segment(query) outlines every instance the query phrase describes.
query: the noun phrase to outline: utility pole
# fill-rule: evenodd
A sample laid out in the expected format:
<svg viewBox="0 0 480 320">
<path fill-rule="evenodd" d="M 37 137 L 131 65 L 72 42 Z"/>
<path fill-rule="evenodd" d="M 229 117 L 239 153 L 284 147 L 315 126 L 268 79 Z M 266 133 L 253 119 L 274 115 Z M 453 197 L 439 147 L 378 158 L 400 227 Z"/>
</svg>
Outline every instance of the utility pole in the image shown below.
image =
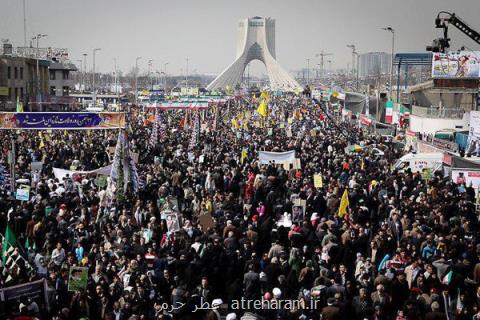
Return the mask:
<svg viewBox="0 0 480 320">
<path fill-rule="evenodd" d="M 27 39 L 26 22 L 26 0 L 23 0 L 23 15 L 24 33 L 24 45 L 26 51 L 27 43 Z"/>
<path fill-rule="evenodd" d="M 83 67 L 82 84 L 82 92 L 84 92 L 86 88 L 86 80 L 85 82 L 86 76 L 86 68 L 87 70 L 86 61 L 87 53 L 83 53 Z"/>
<path fill-rule="evenodd" d="M 97 48 L 93 49 L 93 69 L 92 86 L 92 91 L 93 103 L 93 107 L 97 106 L 96 105 L 96 96 L 95 79 L 95 55 L 96 51 L 98 51 L 102 49 L 100 48 Z"/>
<path fill-rule="evenodd" d="M 75 61 L 79 62 L 79 68 L 80 66 L 79 72 L 80 76 L 79 81 L 79 86 L 81 91 L 81 88 L 83 80 L 83 63 L 82 59 L 79 59 Z"/>
<path fill-rule="evenodd" d="M 170 62 L 166 62 L 165 64 L 164 62 L 164 95 L 167 95 L 167 70 L 166 68 L 169 63 Z"/>
<path fill-rule="evenodd" d="M 310 82 L 309 83 L 310 76 L 309 78 L 310 64 L 310 59 L 306 59 L 307 63 L 307 86 L 308 86 Z"/>
<path fill-rule="evenodd" d="M 135 61 L 135 105 L 138 106 L 138 62 L 141 58 L 142 57 L 137 57 Z"/>
<path fill-rule="evenodd" d="M 151 83 L 150 82 L 151 86 L 151 90 L 153 90 L 153 79 L 152 74 L 153 60 L 151 59 L 149 60 L 148 61 L 148 76 Z"/>
<path fill-rule="evenodd" d="M 186 74 L 185 79 L 187 90 L 188 88 L 188 65 L 189 59 L 187 56 L 186 61 Z"/>
<path fill-rule="evenodd" d="M 395 35 L 395 30 L 391 27 L 386 27 L 381 29 L 385 31 L 391 32 L 392 36 L 391 58 L 390 71 L 390 75 L 389 86 L 390 88 L 389 93 L 389 97 L 391 101 L 392 99 L 392 92 L 393 82 L 392 84 L 393 78 L 393 73 L 394 55 Z"/>
</svg>

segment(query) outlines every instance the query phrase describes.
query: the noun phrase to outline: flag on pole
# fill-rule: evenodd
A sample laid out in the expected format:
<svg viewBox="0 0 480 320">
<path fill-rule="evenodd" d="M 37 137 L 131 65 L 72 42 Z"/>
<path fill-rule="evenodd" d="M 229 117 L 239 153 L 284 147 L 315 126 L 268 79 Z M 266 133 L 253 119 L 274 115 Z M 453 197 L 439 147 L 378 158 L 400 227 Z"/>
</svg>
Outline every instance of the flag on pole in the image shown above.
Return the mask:
<svg viewBox="0 0 480 320">
<path fill-rule="evenodd" d="M 349 205 L 348 192 L 345 188 L 345 190 L 342 196 L 338 213 L 338 215 L 341 219 L 342 218 L 347 214 L 347 212 Z"/>
<path fill-rule="evenodd" d="M 189 145 L 188 150 L 193 150 L 196 145 L 197 145 L 199 138 L 199 117 L 198 112 L 197 110 L 192 130 L 191 137 Z"/>
<path fill-rule="evenodd" d="M 2 261 L 4 266 L 6 265 L 7 257 L 8 259 L 13 251 L 14 251 L 15 247 L 16 239 L 14 234 L 9 225 L 7 225 L 3 241 L 2 252 Z"/>
<path fill-rule="evenodd" d="M 442 282 L 446 285 L 450 284 L 451 280 L 452 280 L 453 272 L 450 270 L 444 277 Z"/>
<path fill-rule="evenodd" d="M 268 108 L 265 100 L 262 100 L 262 101 L 258 108 L 257 107 L 257 111 L 262 117 L 266 117 L 268 112 Z"/>
<path fill-rule="evenodd" d="M 126 192 L 127 190 L 128 184 L 130 184 L 133 192 L 138 192 L 139 187 L 140 183 L 136 165 L 131 154 L 129 141 L 127 135 L 126 131 L 120 130 L 115 151 L 111 172 L 110 176 L 112 185 L 114 186 L 116 190 L 119 190 L 119 187 L 123 187 L 123 191 Z"/>
<path fill-rule="evenodd" d="M 242 150 L 240 162 L 242 163 L 240 164 L 244 164 L 245 160 L 247 157 L 247 151 L 244 147 Z"/>
<path fill-rule="evenodd" d="M 157 144 L 158 140 L 158 135 L 160 118 L 158 108 L 155 108 L 155 117 L 153 123 L 152 132 L 150 136 L 150 146 L 153 147 Z"/>
<path fill-rule="evenodd" d="M 23 104 L 20 102 L 19 97 L 20 96 L 17 96 L 16 107 L 16 112 L 24 112 L 23 108 Z"/>
</svg>

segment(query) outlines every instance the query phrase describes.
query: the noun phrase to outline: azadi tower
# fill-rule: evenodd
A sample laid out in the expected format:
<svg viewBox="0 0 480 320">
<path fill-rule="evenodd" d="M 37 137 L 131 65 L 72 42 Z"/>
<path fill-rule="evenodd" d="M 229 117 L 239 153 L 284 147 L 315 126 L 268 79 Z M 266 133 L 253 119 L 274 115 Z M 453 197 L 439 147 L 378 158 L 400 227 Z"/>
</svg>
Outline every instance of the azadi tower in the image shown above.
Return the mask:
<svg viewBox="0 0 480 320">
<path fill-rule="evenodd" d="M 259 60 L 263 62 L 266 68 L 272 90 L 292 91 L 301 87 L 279 64 L 276 60 L 275 49 L 275 20 L 270 18 L 255 17 L 244 19 L 239 22 L 237 49 L 236 60 L 229 66 L 206 87 L 209 90 L 224 88 L 228 86 L 233 87 L 241 82 L 244 71 L 249 62 L 253 60 Z"/>
</svg>

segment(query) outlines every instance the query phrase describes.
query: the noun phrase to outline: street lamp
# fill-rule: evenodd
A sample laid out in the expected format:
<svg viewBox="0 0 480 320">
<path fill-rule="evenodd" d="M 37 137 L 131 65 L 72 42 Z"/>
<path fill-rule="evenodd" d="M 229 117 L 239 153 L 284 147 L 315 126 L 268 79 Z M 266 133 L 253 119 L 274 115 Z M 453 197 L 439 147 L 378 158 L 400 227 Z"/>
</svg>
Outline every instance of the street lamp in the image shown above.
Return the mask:
<svg viewBox="0 0 480 320">
<path fill-rule="evenodd" d="M 189 59 L 187 56 L 186 61 L 186 75 L 185 79 L 186 83 L 186 87 L 188 90 L 188 65 Z"/>
<path fill-rule="evenodd" d="M 86 61 L 87 53 L 83 53 L 83 66 L 82 85 L 82 90 L 81 88 L 82 94 L 85 90 L 85 86 L 86 70 Z M 82 104 L 83 103 L 85 99 L 83 98 Z"/>
<path fill-rule="evenodd" d="M 80 76 L 79 83 L 80 91 L 81 89 L 81 88 L 83 80 L 83 64 L 82 59 L 79 59 L 75 61 L 79 62 L 80 69 L 79 70 Z"/>
<path fill-rule="evenodd" d="M 355 45 L 351 44 L 353 45 L 347 45 L 348 48 L 352 49 L 352 76 L 355 76 L 356 78 L 356 89 L 358 92 L 359 86 L 358 72 L 359 66 L 359 57 L 357 51 L 356 53 L 356 49 Z M 355 67 L 355 55 L 357 58 L 356 69 Z"/>
<path fill-rule="evenodd" d="M 135 61 L 135 105 L 138 106 L 138 61 L 143 58 L 141 57 L 137 57 Z"/>
<path fill-rule="evenodd" d="M 45 34 L 37 34 L 36 36 L 32 38 L 32 40 L 36 40 L 36 67 L 37 93 L 37 104 L 39 103 L 41 94 L 40 91 L 40 85 L 39 66 L 39 41 L 42 37 L 43 38 L 48 36 Z M 40 111 L 42 111 L 42 105 L 39 106 Z"/>
<path fill-rule="evenodd" d="M 392 88 L 393 84 L 392 82 L 393 72 L 394 54 L 395 35 L 395 30 L 391 27 L 387 27 L 383 28 L 380 28 L 385 31 L 391 32 L 392 36 L 392 40 L 391 57 L 390 74 L 389 87 L 390 85 L 389 96 L 390 100 L 392 100 Z"/>
<path fill-rule="evenodd" d="M 167 75 L 166 68 L 169 63 L 170 62 L 166 62 L 165 64 L 164 62 L 164 71 L 163 69 L 164 75 L 164 93 L 165 95 L 167 94 L 166 90 L 167 92 Z"/>
<path fill-rule="evenodd" d="M 309 84 L 309 80 L 310 64 L 310 59 L 306 59 L 307 65 L 307 87 Z"/>
<path fill-rule="evenodd" d="M 100 48 L 97 48 L 93 49 L 93 69 L 92 86 L 93 104 L 94 109 L 96 106 L 96 96 L 95 79 L 95 57 L 96 51 L 100 51 L 102 49 Z"/>
</svg>

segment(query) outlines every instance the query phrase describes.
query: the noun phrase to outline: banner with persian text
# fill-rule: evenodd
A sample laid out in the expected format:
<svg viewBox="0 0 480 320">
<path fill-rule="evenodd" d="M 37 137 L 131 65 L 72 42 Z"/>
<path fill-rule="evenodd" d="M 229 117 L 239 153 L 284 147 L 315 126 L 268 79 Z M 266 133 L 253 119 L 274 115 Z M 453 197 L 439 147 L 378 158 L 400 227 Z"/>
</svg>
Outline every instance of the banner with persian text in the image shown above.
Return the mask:
<svg viewBox="0 0 480 320">
<path fill-rule="evenodd" d="M 88 112 L 0 112 L 0 129 L 31 129 L 35 130 L 56 129 L 116 129 L 125 128 L 125 114 L 120 112 L 102 112 L 98 113 Z"/>
</svg>

